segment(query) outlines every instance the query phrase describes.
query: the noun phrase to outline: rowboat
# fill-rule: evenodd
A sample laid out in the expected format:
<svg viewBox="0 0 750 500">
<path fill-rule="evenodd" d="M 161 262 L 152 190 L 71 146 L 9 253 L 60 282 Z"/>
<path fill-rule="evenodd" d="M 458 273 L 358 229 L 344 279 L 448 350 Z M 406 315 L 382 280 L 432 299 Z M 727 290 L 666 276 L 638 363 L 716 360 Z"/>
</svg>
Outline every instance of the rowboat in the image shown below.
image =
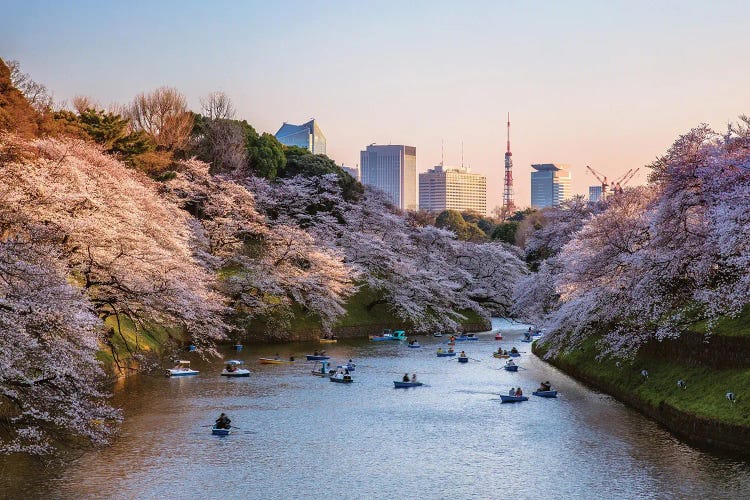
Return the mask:
<svg viewBox="0 0 750 500">
<path fill-rule="evenodd" d="M 415 342 L 407 345 L 409 346 L 407 347 L 412 348 L 419 348 L 422 346 L 419 343 Z"/>
<path fill-rule="evenodd" d="M 242 364 L 242 361 L 234 360 L 228 360 L 227 363 L 227 367 L 221 372 L 221 376 L 230 377 L 249 377 L 251 372 L 247 369 L 239 368 L 237 367 Z"/>
<path fill-rule="evenodd" d="M 533 342 L 534 339 L 530 338 L 525 338 L 520 341 L 522 342 L 529 343 Z"/>
<path fill-rule="evenodd" d="M 200 372 L 190 368 L 190 361 L 184 360 L 179 360 L 175 366 L 175 367 L 166 370 L 166 376 L 172 376 L 170 377 L 179 376 L 187 376 L 196 375 Z"/>
<path fill-rule="evenodd" d="M 350 361 L 344 365 L 343 366 L 351 372 L 351 371 L 355 371 L 356 367 L 356 364 Z"/>
<path fill-rule="evenodd" d="M 437 355 L 437 357 L 451 357 L 456 355 L 456 353 L 454 352 L 438 352 Z"/>
<path fill-rule="evenodd" d="M 440 332 L 436 332 L 432 334 L 434 335 L 432 336 L 437 337 L 441 337 L 444 335 Z"/>
<path fill-rule="evenodd" d="M 353 382 L 352 378 L 347 369 L 343 366 L 337 366 L 336 371 L 330 375 L 329 379 L 331 382 L 342 383 L 351 383 Z"/>
<path fill-rule="evenodd" d="M 494 338 L 496 339 L 494 340 L 503 340 L 503 336 L 499 333 L 497 333 Z"/>
<path fill-rule="evenodd" d="M 507 363 L 504 367 L 505 370 L 508 371 L 513 372 L 517 372 L 519 367 L 518 365 L 507 365 Z"/>
<path fill-rule="evenodd" d="M 406 388 L 422 386 L 424 384 L 421 382 L 412 382 L 394 381 L 394 384 L 395 388 Z"/>
<path fill-rule="evenodd" d="M 512 357 L 520 357 L 521 353 L 519 352 L 509 352 L 509 356 Z"/>
<path fill-rule="evenodd" d="M 291 364 L 295 361 L 291 360 L 284 360 L 272 358 L 259 358 L 258 362 L 261 364 Z"/>
<path fill-rule="evenodd" d="M 324 355 L 309 355 L 309 353 L 306 357 L 308 361 L 319 361 L 326 360 L 330 359 L 330 356 Z"/>
<path fill-rule="evenodd" d="M 460 356 L 457 358 L 459 363 L 468 363 L 469 359 L 468 357 L 462 357 Z"/>
<path fill-rule="evenodd" d="M 218 428 L 216 426 L 212 427 L 212 435 L 226 436 L 230 434 L 231 432 L 231 428 Z"/>
<path fill-rule="evenodd" d="M 328 339 L 320 338 L 319 341 L 321 343 L 337 343 L 337 339 Z"/>
<path fill-rule="evenodd" d="M 370 341 L 397 341 L 406 340 L 406 333 L 402 330 L 393 331 L 387 329 L 379 336 L 370 336 Z"/>
<path fill-rule="evenodd" d="M 525 396 L 518 396 L 500 395 L 501 401 L 503 403 L 508 403 L 519 402 L 528 401 L 529 398 Z"/>
<path fill-rule="evenodd" d="M 532 394 L 536 396 L 547 398 L 556 398 L 557 396 L 557 390 L 551 390 L 547 391 L 534 391 Z"/>
<path fill-rule="evenodd" d="M 493 357 L 496 358 L 502 359 L 506 359 L 510 358 L 510 356 L 509 354 L 505 354 L 493 353 Z"/>
</svg>

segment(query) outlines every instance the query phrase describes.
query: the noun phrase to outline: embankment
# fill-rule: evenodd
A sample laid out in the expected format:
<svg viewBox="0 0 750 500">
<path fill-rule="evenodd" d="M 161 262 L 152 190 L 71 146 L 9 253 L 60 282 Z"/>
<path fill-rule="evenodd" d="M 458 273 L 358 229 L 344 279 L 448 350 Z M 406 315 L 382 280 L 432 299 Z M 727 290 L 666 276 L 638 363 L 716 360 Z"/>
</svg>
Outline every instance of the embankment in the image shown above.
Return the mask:
<svg viewBox="0 0 750 500">
<path fill-rule="evenodd" d="M 750 456 L 750 337 L 713 335 L 709 337 L 697 332 L 688 332 L 678 339 L 666 340 L 645 346 L 632 362 L 618 361 L 611 359 L 597 360 L 596 340 L 590 340 L 578 350 L 546 360 L 575 378 L 618 399 L 660 423 L 675 435 L 688 442 L 711 449 Z M 533 353 L 543 358 L 546 352 L 543 344 L 535 342 L 532 347 Z M 727 392 L 735 393 L 735 402 L 728 401 Z M 685 388 L 678 387 L 677 380 L 683 380 L 686 384 Z M 643 369 L 648 372 L 648 377 L 642 374 Z"/>
</svg>

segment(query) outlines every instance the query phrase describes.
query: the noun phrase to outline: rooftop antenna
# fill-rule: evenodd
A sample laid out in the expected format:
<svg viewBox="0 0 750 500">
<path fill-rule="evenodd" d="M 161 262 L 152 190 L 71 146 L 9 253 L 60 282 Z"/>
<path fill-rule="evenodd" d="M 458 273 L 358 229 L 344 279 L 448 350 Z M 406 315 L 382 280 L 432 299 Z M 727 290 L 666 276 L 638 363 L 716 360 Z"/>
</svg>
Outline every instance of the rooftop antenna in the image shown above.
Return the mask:
<svg viewBox="0 0 750 500">
<path fill-rule="evenodd" d="M 440 166 L 443 167 L 444 165 L 444 141 L 445 140 L 441 139 L 441 161 Z"/>
</svg>

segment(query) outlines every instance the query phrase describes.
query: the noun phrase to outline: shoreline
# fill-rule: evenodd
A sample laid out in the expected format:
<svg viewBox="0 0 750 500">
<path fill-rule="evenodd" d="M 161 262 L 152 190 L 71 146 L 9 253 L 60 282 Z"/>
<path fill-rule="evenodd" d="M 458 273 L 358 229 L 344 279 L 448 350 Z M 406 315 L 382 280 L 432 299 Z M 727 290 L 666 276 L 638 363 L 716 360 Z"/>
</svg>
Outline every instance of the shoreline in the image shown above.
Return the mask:
<svg viewBox="0 0 750 500">
<path fill-rule="evenodd" d="M 656 405 L 632 391 L 628 391 L 602 376 L 587 372 L 559 357 L 545 359 L 537 341 L 531 345 L 531 352 L 541 360 L 552 365 L 577 380 L 594 389 L 607 394 L 658 423 L 682 441 L 717 454 L 740 456 L 745 459 L 750 458 L 750 426 L 737 424 L 694 414 L 676 407 L 663 399 Z"/>
</svg>

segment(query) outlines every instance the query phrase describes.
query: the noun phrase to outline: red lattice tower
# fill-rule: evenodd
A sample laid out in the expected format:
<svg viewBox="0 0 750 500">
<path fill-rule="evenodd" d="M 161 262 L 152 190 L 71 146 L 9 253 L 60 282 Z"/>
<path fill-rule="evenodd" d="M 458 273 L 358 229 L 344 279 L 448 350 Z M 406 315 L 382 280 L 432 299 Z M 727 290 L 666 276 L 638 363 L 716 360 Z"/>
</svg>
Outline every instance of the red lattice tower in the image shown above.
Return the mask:
<svg viewBox="0 0 750 500">
<path fill-rule="evenodd" d="M 506 217 L 512 214 L 515 210 L 515 206 L 513 198 L 513 192 L 512 155 L 510 145 L 510 125 L 509 114 L 508 112 L 507 125 L 507 149 L 505 155 L 505 172 L 504 181 L 503 202 L 503 206 Z"/>
</svg>

